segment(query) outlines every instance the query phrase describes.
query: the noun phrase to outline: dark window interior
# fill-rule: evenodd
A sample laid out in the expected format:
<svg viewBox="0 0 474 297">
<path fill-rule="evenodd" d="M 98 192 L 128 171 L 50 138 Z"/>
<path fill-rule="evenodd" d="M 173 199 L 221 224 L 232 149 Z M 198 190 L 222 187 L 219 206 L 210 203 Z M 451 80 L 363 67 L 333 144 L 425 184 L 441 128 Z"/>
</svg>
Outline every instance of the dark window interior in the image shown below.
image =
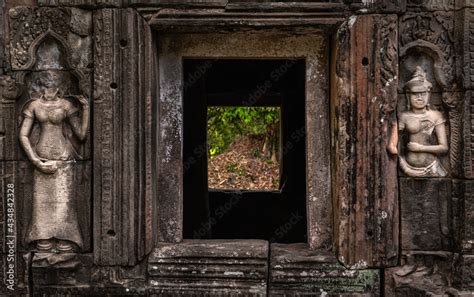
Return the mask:
<svg viewBox="0 0 474 297">
<path fill-rule="evenodd" d="M 306 220 L 306 177 L 305 126 L 305 61 L 301 59 L 295 60 L 268 60 L 218 59 L 214 60 L 198 59 L 184 59 L 184 140 L 183 146 L 184 198 L 184 238 L 205 239 L 261 239 L 283 243 L 306 242 L 307 227 Z M 280 191 L 209 190 L 207 182 L 207 106 L 279 106 L 281 111 L 280 184 Z"/>
</svg>

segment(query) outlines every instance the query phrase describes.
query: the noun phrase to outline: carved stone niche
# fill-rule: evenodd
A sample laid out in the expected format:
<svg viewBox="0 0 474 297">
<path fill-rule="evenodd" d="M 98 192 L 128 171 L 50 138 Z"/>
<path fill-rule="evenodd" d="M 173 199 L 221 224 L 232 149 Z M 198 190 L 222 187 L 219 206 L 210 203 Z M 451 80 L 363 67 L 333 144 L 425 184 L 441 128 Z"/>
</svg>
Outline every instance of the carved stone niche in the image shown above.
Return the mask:
<svg viewBox="0 0 474 297">
<path fill-rule="evenodd" d="M 438 82 L 445 91 L 452 91 L 461 90 L 461 85 L 456 76 L 456 62 L 459 58 L 456 54 L 455 41 L 455 13 L 452 11 L 437 11 L 433 12 L 408 12 L 401 16 L 399 20 L 399 44 L 400 50 L 399 54 L 401 62 L 405 58 L 406 54 L 414 48 L 432 58 L 436 64 L 437 76 L 441 79 L 444 78 L 444 86 L 440 80 Z M 403 86 L 406 81 L 401 78 L 399 86 Z M 403 75 L 403 69 L 400 67 L 400 74 Z M 428 1 L 432 3 L 438 1 Z"/>
<path fill-rule="evenodd" d="M 91 31 L 91 13 L 77 9 L 15 7 L 9 11 L 10 36 L 9 41 L 11 75 L 15 80 L 16 87 L 21 89 L 16 93 L 16 101 L 6 100 L 4 93 L 2 104 L 4 134 L 2 145 L 2 169 L 11 173 L 16 190 L 17 230 L 18 252 L 30 251 L 43 236 L 50 238 L 50 234 L 42 235 L 44 230 L 55 229 L 54 225 L 66 228 L 63 221 L 56 221 L 49 216 L 58 214 L 50 208 L 46 208 L 41 203 L 50 202 L 37 198 L 41 196 L 50 199 L 67 199 L 69 215 L 76 217 L 69 222 L 75 227 L 65 233 L 74 233 L 77 251 L 86 252 L 91 250 L 91 180 L 90 139 L 88 129 L 88 99 L 91 93 L 90 87 Z M 54 123 L 61 134 L 52 134 L 40 126 L 45 119 Z M 41 173 L 40 166 L 50 166 L 52 171 L 48 173 Z M 46 98 L 51 95 L 54 103 L 45 103 Z M 62 153 L 56 150 L 63 147 Z M 31 127 L 25 128 L 28 122 Z"/>
<path fill-rule="evenodd" d="M 31 73 L 37 71 L 41 65 L 37 65 L 38 58 L 43 57 L 50 60 L 58 58 L 61 65 L 56 68 L 71 78 L 71 86 L 75 94 L 91 95 L 92 40 L 91 36 L 92 28 L 91 12 L 73 8 L 36 8 L 20 6 L 13 8 L 8 12 L 10 28 L 9 33 L 9 46 L 11 75 L 21 90 L 22 96 L 15 106 L 7 102 L 3 105 L 4 115 L 11 118 L 3 120 L 5 135 L 4 151 L 2 160 L 27 160 L 17 140 L 19 123 L 18 119 L 21 115 L 21 108 L 30 95 L 32 82 Z M 81 160 L 91 160 L 91 140 L 88 135 L 85 143 L 80 144 L 73 138 L 74 144 L 78 151 Z M 45 59 L 42 63 L 48 63 Z"/>
</svg>

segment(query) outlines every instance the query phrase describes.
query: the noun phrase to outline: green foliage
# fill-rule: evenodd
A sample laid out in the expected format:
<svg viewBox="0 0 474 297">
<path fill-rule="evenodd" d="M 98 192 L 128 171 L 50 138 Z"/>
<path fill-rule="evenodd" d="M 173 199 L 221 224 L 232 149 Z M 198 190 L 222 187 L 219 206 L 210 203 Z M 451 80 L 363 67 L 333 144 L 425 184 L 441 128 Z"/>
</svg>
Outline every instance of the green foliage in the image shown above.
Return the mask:
<svg viewBox="0 0 474 297">
<path fill-rule="evenodd" d="M 280 113 L 278 107 L 208 107 L 208 141 L 210 157 L 215 156 L 225 151 L 232 142 L 237 138 L 241 136 L 256 135 L 264 135 L 268 133 L 273 125 L 279 122 Z"/>
</svg>

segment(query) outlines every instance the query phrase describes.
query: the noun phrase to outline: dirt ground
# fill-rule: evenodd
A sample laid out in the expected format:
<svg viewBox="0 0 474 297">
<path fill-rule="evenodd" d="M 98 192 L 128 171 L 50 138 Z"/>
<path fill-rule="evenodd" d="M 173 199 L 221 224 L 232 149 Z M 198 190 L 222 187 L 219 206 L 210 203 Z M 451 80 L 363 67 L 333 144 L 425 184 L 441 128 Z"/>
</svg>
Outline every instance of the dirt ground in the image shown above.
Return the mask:
<svg viewBox="0 0 474 297">
<path fill-rule="evenodd" d="M 224 153 L 209 159 L 208 170 L 208 187 L 211 189 L 236 189 L 259 190 L 278 190 L 279 184 L 279 164 L 271 161 L 271 160 L 260 156 L 263 144 L 263 139 L 254 137 L 246 137 L 237 139 Z"/>
</svg>

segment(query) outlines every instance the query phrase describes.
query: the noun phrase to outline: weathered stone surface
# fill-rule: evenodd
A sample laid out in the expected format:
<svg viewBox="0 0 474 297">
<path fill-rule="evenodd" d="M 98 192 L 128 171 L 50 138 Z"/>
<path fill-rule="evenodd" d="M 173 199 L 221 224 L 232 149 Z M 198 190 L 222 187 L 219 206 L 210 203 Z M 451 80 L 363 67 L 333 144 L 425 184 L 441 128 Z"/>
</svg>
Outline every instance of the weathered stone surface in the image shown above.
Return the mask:
<svg viewBox="0 0 474 297">
<path fill-rule="evenodd" d="M 269 248 L 267 241 L 255 240 L 186 240 L 180 243 L 159 243 L 149 258 L 148 270 L 149 278 L 150 294 L 173 296 L 192 294 L 198 296 L 204 295 L 219 296 L 235 295 L 256 296 L 265 296 L 267 289 L 267 281 Z"/>
<path fill-rule="evenodd" d="M 0 160 L 10 161 L 19 160 L 28 160 L 19 142 L 19 134 L 22 121 L 24 117 L 23 113 L 28 104 L 33 101 L 30 97 L 32 90 L 38 86 L 36 82 L 46 71 L 15 71 L 8 75 L 1 77 L 0 92 L 1 97 L 0 106 Z M 67 122 L 64 126 L 67 140 L 71 143 L 76 153 L 74 157 L 77 160 L 91 160 L 91 133 L 89 129 L 83 141 L 78 138 L 73 132 L 71 123 Z M 30 136 L 31 140 L 36 141 L 41 133 L 38 122 L 35 120 Z M 75 75 L 68 71 L 58 71 L 63 75 L 73 82 L 77 81 Z M 75 98 L 66 99 L 80 110 L 81 108 L 79 101 Z M 74 94 L 65 94 L 75 96 L 80 94 L 78 90 L 76 94 L 76 83 L 69 89 Z M 78 117 L 78 123 L 82 123 L 81 121 L 82 111 Z"/>
<path fill-rule="evenodd" d="M 464 165 L 463 160 L 463 125 L 464 127 L 463 118 L 463 92 L 442 92 L 442 100 L 445 112 L 449 123 L 448 127 L 449 127 L 448 139 L 449 145 L 449 152 L 443 157 L 449 161 L 449 167 L 451 171 L 451 177 L 456 178 L 461 178 L 464 176 L 463 169 Z"/>
<path fill-rule="evenodd" d="M 18 131 L 17 117 L 15 105 L 23 90 L 23 89 L 16 78 L 9 75 L 0 76 L 0 154 L 0 160 L 14 160 L 18 155 L 17 151 L 19 148 L 17 139 Z"/>
<path fill-rule="evenodd" d="M 461 239 L 461 249 L 467 253 L 473 254 L 474 250 L 474 181 L 465 181 L 463 184 L 463 191 L 464 195 L 462 211 L 460 218 L 463 224 L 462 230 Z"/>
<path fill-rule="evenodd" d="M 279 1 L 245 1 L 239 0 L 235 1 L 231 0 L 38 0 L 38 5 L 43 6 L 48 6 L 96 8 L 103 8 L 107 7 L 111 8 L 142 7 L 148 8 L 150 7 L 209 8 L 225 8 L 229 10 L 250 11 L 319 11 L 330 11 L 336 9 L 347 9 L 345 5 L 340 1 L 320 1 L 314 2 L 306 1 L 294 1 L 290 4 Z M 403 0 L 398 3 L 393 3 L 389 1 L 378 1 L 384 3 L 380 3 L 370 6 L 381 11 L 401 11 L 400 5 L 404 6 L 405 2 Z"/>
<path fill-rule="evenodd" d="M 400 100 L 399 103 L 397 122 L 393 125 L 389 142 L 387 149 L 394 157 L 398 157 L 400 173 L 406 176 L 415 177 L 446 177 L 449 173 L 449 167 L 444 164 L 442 159 L 449 150 L 448 135 L 449 133 L 446 121 L 446 116 L 444 110 L 434 109 L 431 99 L 432 94 L 431 90 L 433 85 L 427 78 L 427 73 L 420 64 L 416 65 L 415 61 L 415 69 L 410 79 L 405 83 L 403 88 L 406 92 L 406 96 L 405 100 Z M 433 126 L 426 125 L 433 122 Z"/>
<path fill-rule="evenodd" d="M 15 162 L 1 162 L 0 165 L 1 180 L 0 205 L 0 254 L 7 254 L 12 247 L 15 253 L 18 251 L 18 223 L 19 217 L 18 208 L 20 203 L 19 196 L 21 190 L 16 183 L 15 175 Z"/>
<path fill-rule="evenodd" d="M 327 294 L 330 296 L 343 296 L 346 294 L 357 294 L 374 296 L 378 296 L 380 292 L 380 271 L 376 269 L 368 270 L 351 270 L 347 269 L 338 262 L 332 252 L 321 250 L 312 250 L 305 244 L 271 244 L 271 250 L 269 286 L 269 296 L 307 295 L 318 294 Z"/>
<path fill-rule="evenodd" d="M 455 3 L 455 7 L 456 9 L 469 8 L 474 8 L 474 1 L 472 0 L 456 0 Z"/>
<path fill-rule="evenodd" d="M 474 117 L 472 93 L 472 27 L 474 0 L 331 1 L 307 2 L 207 0 L 37 0 L 40 7 L 11 7 L 23 4 L 36 5 L 36 0 L 7 0 L 4 8 L 11 21 L 9 27 L 0 28 L 0 69 L 4 66 L 19 88 L 18 96 L 2 95 L 0 122 L 0 249 L 3 269 L 9 250 L 7 235 L 16 235 L 17 253 L 24 251 L 23 239 L 31 213 L 32 169 L 18 145 L 18 120 L 32 88 L 37 54 L 50 54 L 58 50 L 65 56 L 64 73 L 73 77 L 75 94 L 91 94 L 90 83 L 94 69 L 94 126 L 86 144 L 78 147 L 83 161 L 78 162 L 75 179 L 81 231 L 87 242 L 86 254 L 35 256 L 29 263 L 16 253 L 19 281 L 15 295 L 75 295 L 168 296 L 201 295 L 205 296 L 352 295 L 375 296 L 381 294 L 379 282 L 385 283 L 385 296 L 439 295 L 448 293 L 457 296 L 473 291 L 474 211 L 474 184 L 469 179 L 474 179 Z M 274 245 L 268 252 L 268 243 L 259 241 L 201 241 L 177 243 L 162 243 L 154 250 L 157 240 L 175 242 L 182 241 L 182 182 L 181 133 L 182 57 L 244 57 L 272 59 L 303 58 L 307 61 L 307 112 L 308 245 Z M 398 192 L 395 162 L 385 155 L 386 133 L 395 113 L 396 86 L 405 84 L 416 62 L 421 63 L 434 87 L 432 104 L 442 109 L 448 119 L 450 151 L 442 161 L 455 179 L 415 180 L 401 178 Z M 334 126 L 329 123 L 328 57 L 330 48 L 325 35 L 346 17 L 350 35 L 339 35 L 342 43 L 332 69 L 336 74 L 332 91 Z M 8 184 L 15 185 L 16 221 L 11 227 L 8 221 Z M 334 131 L 335 162 L 330 162 L 329 136 L 331 127 Z M 396 16 L 387 14 L 350 17 L 350 8 L 354 14 L 379 13 L 402 13 L 398 28 Z M 358 269 L 365 267 L 385 267 L 398 264 L 397 268 L 387 268 L 384 281 L 378 269 Z M 241 34 L 232 30 L 251 30 L 255 28 L 272 28 L 272 32 L 263 31 Z M 168 34 L 176 31 L 207 31 L 215 34 Z M 405 108 L 404 93 L 400 90 L 398 110 Z M 148 17 L 152 28 L 163 31 L 155 35 L 141 17 Z M 33 271 L 29 289 L 26 266 L 31 264 Z M 457 260 L 443 250 L 463 252 Z M 3 61 L 2 42 L 7 41 L 7 59 Z M 167 53 L 154 51 L 152 44 L 168 49 Z M 397 73 L 397 48 L 400 48 L 400 69 Z M 398 214 L 397 193 L 401 193 L 401 210 Z M 337 262 L 337 257 L 346 265 L 359 270 L 347 269 Z M 407 250 L 397 263 L 399 249 Z M 5 277 L 5 270 L 0 269 L 0 283 Z M 10 293 L 0 286 L 0 296 Z M 275 33 L 275 29 L 283 27 L 286 33 Z M 149 264 L 145 255 L 154 251 Z M 331 186 L 335 204 L 330 202 Z M 331 171 L 337 174 L 330 183 Z M 292 25 L 305 27 L 288 30 Z M 94 185 L 92 202 L 91 181 Z M 92 13 L 95 21 L 92 31 Z"/>
<path fill-rule="evenodd" d="M 8 249 L 6 253 L 0 253 L 0 267 L 3 267 L 0 271 L 0 296 L 29 296 L 30 290 L 28 286 L 28 264 L 27 266 L 28 256 L 22 257 L 22 254 L 12 251 L 12 253 L 8 253 Z"/>
<path fill-rule="evenodd" d="M 156 224 L 154 192 L 155 152 L 151 149 L 156 146 L 152 123 L 156 114 L 151 90 L 153 59 L 151 52 L 151 34 L 140 17 L 134 10 L 103 9 L 95 11 L 94 20 L 95 44 L 94 107 L 93 125 L 94 133 L 94 196 L 95 200 L 94 215 L 94 254 L 96 263 L 112 265 L 134 265 L 152 249 L 155 240 Z"/>
<path fill-rule="evenodd" d="M 142 7 L 146 6 L 150 7 L 159 6 L 182 6 L 184 5 L 192 7 L 222 7 L 227 4 L 228 0 L 38 0 L 38 4 L 41 6 L 70 6 L 74 7 L 97 8 L 104 8 L 106 7 L 113 8 L 137 6 Z"/>
<path fill-rule="evenodd" d="M 62 9 L 19 6 L 9 10 L 9 61 L 12 71 L 8 74 L 18 90 L 16 96 L 5 96 L 5 87 L 2 92 L 2 110 L 0 136 L 4 142 L 0 145 L 1 160 L 22 160 L 26 158 L 18 143 L 19 122 L 23 112 L 29 102 L 37 97 L 42 87 L 40 81 L 45 77 L 44 73 L 52 69 L 61 73 L 65 83 L 61 87 L 65 97 L 72 95 L 83 95 L 87 97 L 91 95 L 92 39 L 92 23 L 91 12 L 78 9 L 66 8 Z M 76 159 L 87 160 L 91 158 L 91 138 L 88 134 L 85 138 L 85 144 L 76 137 L 69 137 L 77 153 Z M 36 137 L 40 130 L 34 127 L 32 135 Z M 70 97 L 68 100 L 75 105 L 80 104 Z"/>
<path fill-rule="evenodd" d="M 55 254 L 37 253 L 33 256 L 31 266 L 32 284 L 32 288 L 35 294 L 43 294 L 47 296 L 55 295 L 80 296 L 101 296 L 106 295 L 115 296 L 145 296 L 146 288 L 144 265 L 138 265 L 134 267 L 100 267 L 93 264 L 93 254 L 75 254 L 61 253 Z"/>
<path fill-rule="evenodd" d="M 11 66 L 13 70 L 30 70 L 36 59 L 34 54 L 45 38 L 53 38 L 59 43 L 59 47 L 68 63 L 61 65 L 68 70 L 75 69 L 80 69 L 86 74 L 92 62 L 92 13 L 88 11 L 74 8 L 35 8 L 22 6 L 18 6 L 9 10 L 9 23 L 10 27 L 9 34 Z M 54 56 L 56 48 L 52 47 L 47 47 L 43 49 L 45 53 Z"/>
<path fill-rule="evenodd" d="M 334 191 L 336 247 L 339 259 L 344 265 L 362 268 L 367 267 L 380 267 L 394 265 L 397 261 L 399 231 L 396 158 L 390 158 L 386 150 L 389 125 L 393 119 L 397 95 L 397 17 L 393 15 L 383 16 L 369 15 L 354 17 L 340 29 L 338 33 L 335 60 L 332 106 L 335 128 L 333 132 L 334 144 Z"/>
<path fill-rule="evenodd" d="M 443 11 L 454 10 L 455 6 L 455 2 L 459 2 L 459 0 L 429 0 L 423 1 L 411 0 L 407 0 L 407 10 L 412 11 L 424 10 L 435 11 Z"/>
<path fill-rule="evenodd" d="M 232 12 L 220 13 L 220 11 L 211 11 L 203 16 L 200 11 L 178 11 L 171 9 L 164 9 L 155 14 L 150 15 L 144 10 L 142 10 L 144 16 L 148 19 L 151 26 L 158 31 L 191 32 L 199 33 L 206 32 L 210 33 L 221 32 L 230 32 L 240 30 L 253 30 L 256 28 L 265 28 L 270 30 L 281 26 L 281 21 L 283 17 L 287 26 L 295 28 L 307 33 L 306 28 L 313 28 L 317 27 L 327 31 L 335 28 L 333 26 L 344 22 L 343 13 L 337 11 L 333 13 L 332 17 L 328 17 L 323 14 L 316 14 L 306 18 L 304 14 L 283 14 L 283 16 L 278 14 L 268 14 L 264 19 L 258 14 L 251 14 L 244 18 L 240 12 Z"/>
<path fill-rule="evenodd" d="M 350 8 L 357 13 L 402 13 L 406 11 L 407 5 L 407 0 L 393 0 L 395 1 L 387 0 L 375 0 L 371 1 L 359 0 L 352 1 L 344 1 L 344 3 L 351 3 Z"/>
<path fill-rule="evenodd" d="M 466 91 L 464 99 L 464 114 L 463 121 L 464 125 L 463 130 L 463 136 L 464 144 L 463 148 L 464 162 L 464 176 L 469 179 L 474 179 L 474 97 L 471 91 Z"/>
<path fill-rule="evenodd" d="M 0 196 L 4 212 L 1 213 L 7 216 L 9 212 L 14 214 L 13 220 L 10 224 L 8 217 L 0 219 L 0 224 L 3 223 L 7 232 L 0 239 L 0 246 L 6 251 L 5 242 L 8 238 L 5 236 L 15 236 L 16 244 L 18 252 L 26 252 L 28 248 L 25 244 L 25 236 L 31 221 L 33 188 L 33 165 L 26 161 L 4 161 L 0 163 L 0 176 L 2 179 L 2 192 Z M 73 191 L 77 209 L 78 224 L 83 240 L 83 247 L 80 252 L 91 251 L 91 195 L 92 181 L 90 177 L 91 167 L 91 161 L 80 161 L 75 164 L 74 169 L 74 187 Z M 14 197 L 8 197 L 7 189 L 10 184 L 13 190 Z"/>
<path fill-rule="evenodd" d="M 455 14 L 455 34 L 454 36 L 456 41 L 455 48 L 456 46 L 457 64 L 457 73 L 460 81 L 465 89 L 470 90 L 474 87 L 474 65 L 474 59 L 471 54 L 474 50 L 474 39 L 473 35 L 474 27 L 474 9 L 467 8 L 459 10 Z"/>
<path fill-rule="evenodd" d="M 261 12 L 329 12 L 333 12 L 346 10 L 347 6 L 337 1 L 328 1 L 324 2 L 320 1 L 316 2 L 302 1 L 295 1 L 291 3 L 291 4 L 279 1 L 236 1 L 230 0 L 225 7 L 226 11 L 232 11 L 249 12 L 251 13 L 256 11 Z"/>
<path fill-rule="evenodd" d="M 402 58 L 412 51 L 419 51 L 424 53 L 435 59 L 436 69 L 440 78 L 438 82 L 444 90 L 458 90 L 461 86 L 456 79 L 456 55 L 454 45 L 455 38 L 454 31 L 454 12 L 450 11 L 446 12 L 442 11 L 434 12 L 409 12 L 400 17 L 399 26 L 400 57 Z M 400 88 L 406 82 L 403 71 L 401 71 Z M 414 64 L 410 70 L 412 72 L 415 66 Z"/>
<path fill-rule="evenodd" d="M 436 296 L 445 294 L 450 286 L 452 279 L 452 268 L 454 257 L 453 253 L 441 252 L 429 252 L 422 251 L 418 252 L 405 252 L 401 257 L 401 261 L 399 266 L 394 268 L 385 269 L 385 296 L 389 297 L 396 296 Z"/>
<path fill-rule="evenodd" d="M 474 255 L 470 254 L 466 254 L 462 255 L 459 255 L 455 266 L 454 287 L 466 291 L 471 291 L 471 294 L 474 290 Z"/>
<path fill-rule="evenodd" d="M 464 224 L 466 216 L 465 213 L 466 186 L 466 181 L 462 180 L 452 180 L 452 192 L 450 200 L 451 206 L 452 225 L 453 243 L 453 252 L 461 252 L 463 249 L 463 240 L 465 236 L 464 229 Z"/>
<path fill-rule="evenodd" d="M 96 0 L 38 0 L 38 5 L 41 6 L 57 6 L 74 7 L 78 7 L 91 8 L 96 6 L 98 1 Z"/>
<path fill-rule="evenodd" d="M 4 55 L 5 47 L 5 28 L 4 30 L 5 18 L 4 7 L 5 5 L 3 1 L 0 7 L 0 74 L 1 76 L 4 72 L 5 62 L 5 53 Z"/>
<path fill-rule="evenodd" d="M 460 69 L 465 66 L 455 63 L 460 63 L 458 54 L 460 42 L 455 34 L 455 13 L 451 11 L 437 11 L 433 12 L 413 12 L 407 13 L 400 18 L 400 69 L 399 92 L 404 93 L 404 87 L 414 70 L 419 66 L 427 72 L 427 79 L 432 85 L 430 97 L 430 104 L 434 110 L 440 111 L 447 120 L 449 153 L 440 155 L 441 162 L 451 176 L 458 177 L 462 176 L 462 97 L 460 78 Z M 398 106 L 399 112 L 408 109 L 408 105 L 405 96 L 401 96 Z"/>
<path fill-rule="evenodd" d="M 401 220 L 401 240 L 402 250 L 433 251 L 449 251 L 453 249 L 452 210 L 451 200 L 452 192 L 452 182 L 448 179 L 422 179 L 400 178 L 400 198 Z"/>
</svg>

